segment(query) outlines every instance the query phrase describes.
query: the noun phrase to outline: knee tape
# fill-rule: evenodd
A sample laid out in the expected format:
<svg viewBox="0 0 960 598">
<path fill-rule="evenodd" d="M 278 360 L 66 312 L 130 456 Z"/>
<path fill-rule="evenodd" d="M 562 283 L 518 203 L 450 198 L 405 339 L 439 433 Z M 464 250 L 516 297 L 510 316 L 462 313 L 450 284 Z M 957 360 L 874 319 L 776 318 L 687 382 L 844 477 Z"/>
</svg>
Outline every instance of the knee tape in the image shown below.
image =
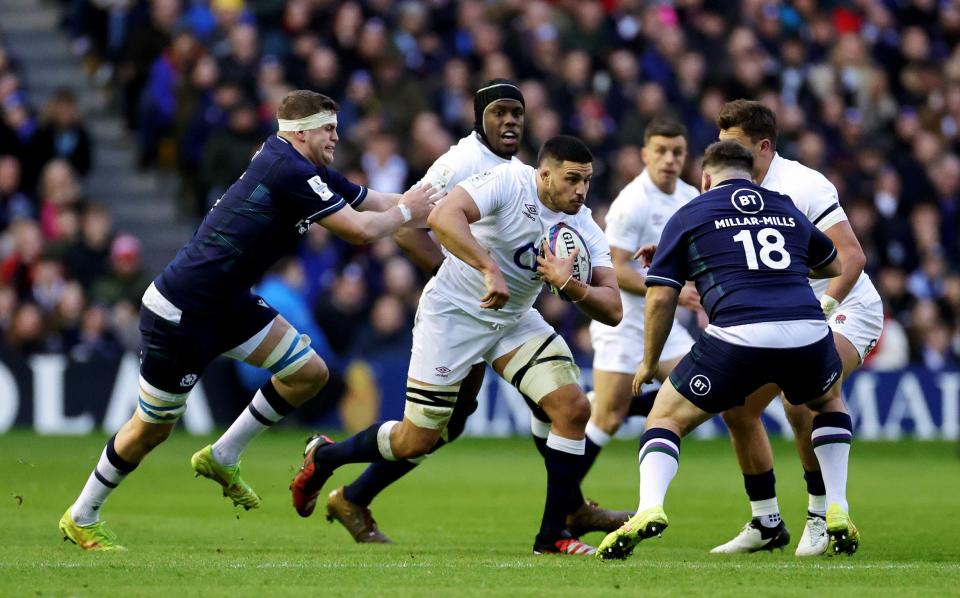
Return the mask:
<svg viewBox="0 0 960 598">
<path fill-rule="evenodd" d="M 404 416 L 417 426 L 423 428 L 438 430 L 445 428 L 453 412 L 460 386 L 459 382 L 449 385 L 436 385 L 424 384 L 408 380 Z"/>
<path fill-rule="evenodd" d="M 151 385 L 141 375 L 139 398 L 136 414 L 144 422 L 154 424 L 173 424 L 181 417 L 186 408 L 186 402 L 189 392 L 176 394 L 163 391 Z"/>
<path fill-rule="evenodd" d="M 575 365 L 571 352 L 562 338 L 555 332 L 551 334 L 535 338 L 523 344 L 504 368 L 503 377 L 533 402 L 538 404 L 544 396 L 565 385 L 578 384 L 579 378 L 579 368 Z"/>
<path fill-rule="evenodd" d="M 261 366 L 269 371 L 279 379 L 282 380 L 298 371 L 316 354 L 310 344 L 311 340 L 309 336 L 301 334 L 291 327 L 286 332 L 277 345 L 268 356 Z"/>
</svg>

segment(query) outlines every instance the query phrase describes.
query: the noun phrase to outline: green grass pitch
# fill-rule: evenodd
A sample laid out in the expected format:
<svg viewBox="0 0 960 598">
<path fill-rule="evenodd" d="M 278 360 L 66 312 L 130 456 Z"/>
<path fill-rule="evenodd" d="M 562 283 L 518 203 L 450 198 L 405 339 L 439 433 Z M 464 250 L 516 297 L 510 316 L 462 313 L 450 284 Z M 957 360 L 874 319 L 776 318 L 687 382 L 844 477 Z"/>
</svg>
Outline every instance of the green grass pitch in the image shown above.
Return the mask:
<svg viewBox="0 0 960 598">
<path fill-rule="evenodd" d="M 431 457 L 427 463 L 381 495 L 373 505 L 379 524 L 396 543 L 390 546 L 356 545 L 341 527 L 326 523 L 322 503 L 312 519 L 300 519 L 292 509 L 287 487 L 298 463 L 306 432 L 276 429 L 257 440 L 244 459 L 245 478 L 262 494 L 263 508 L 248 513 L 232 508 L 211 481 L 193 478 L 188 457 L 209 440 L 178 434 L 158 450 L 121 486 L 104 509 L 104 517 L 130 551 L 113 554 L 85 553 L 60 538 L 56 522 L 82 486 L 103 445 L 104 437 L 45 438 L 19 431 L 0 437 L 0 518 L 3 540 L 0 550 L 0 596 L 158 596 L 411 595 L 664 595 L 795 595 L 817 593 L 936 596 L 960 594 L 960 462 L 955 445 L 944 443 L 854 443 L 849 491 L 853 515 L 862 533 L 862 548 L 855 556 L 798 560 L 791 553 L 802 530 L 806 501 L 800 468 L 790 444 L 775 442 L 781 510 L 795 540 L 786 553 L 714 557 L 707 550 L 734 535 L 750 515 L 731 449 L 726 440 L 684 442 L 680 472 L 666 499 L 671 525 L 663 537 L 642 543 L 628 562 L 605 563 L 587 558 L 530 555 L 543 501 L 545 473 L 530 439 L 462 440 Z M 585 483 L 585 494 L 613 507 L 634 509 L 637 498 L 636 443 L 614 441 L 602 455 Z M 360 466 L 342 469 L 324 489 L 329 490 L 353 478 Z M 600 534 L 585 538 L 596 545 Z"/>
</svg>

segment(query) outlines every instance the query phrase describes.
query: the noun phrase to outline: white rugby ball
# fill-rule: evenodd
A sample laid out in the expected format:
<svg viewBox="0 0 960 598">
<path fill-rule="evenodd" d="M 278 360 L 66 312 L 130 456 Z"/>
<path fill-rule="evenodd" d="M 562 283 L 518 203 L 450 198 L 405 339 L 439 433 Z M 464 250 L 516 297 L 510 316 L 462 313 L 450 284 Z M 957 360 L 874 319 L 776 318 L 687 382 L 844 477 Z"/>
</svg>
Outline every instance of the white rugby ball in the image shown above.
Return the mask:
<svg viewBox="0 0 960 598">
<path fill-rule="evenodd" d="M 580 250 L 574 262 L 572 274 L 574 279 L 585 284 L 590 284 L 592 270 L 589 250 L 584 240 L 576 230 L 565 223 L 561 222 L 549 228 L 544 238 L 552 253 L 557 257 L 563 259 L 569 257 L 575 249 Z M 553 285 L 547 284 L 551 292 L 565 300 L 572 300 L 566 294 Z M 541 245 L 541 254 L 543 253 Z"/>
</svg>

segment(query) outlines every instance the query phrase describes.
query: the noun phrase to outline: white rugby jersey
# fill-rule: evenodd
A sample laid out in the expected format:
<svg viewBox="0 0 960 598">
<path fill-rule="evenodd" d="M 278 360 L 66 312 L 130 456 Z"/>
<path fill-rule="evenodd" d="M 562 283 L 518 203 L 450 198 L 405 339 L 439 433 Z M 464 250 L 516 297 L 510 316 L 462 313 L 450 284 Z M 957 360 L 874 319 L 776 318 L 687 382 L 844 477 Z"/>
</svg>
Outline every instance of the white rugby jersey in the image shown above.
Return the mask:
<svg viewBox="0 0 960 598">
<path fill-rule="evenodd" d="M 471 197 L 478 207 L 481 218 L 470 225 L 472 235 L 497 263 L 505 279 L 511 295 L 506 305 L 499 310 L 480 308 L 480 300 L 486 293 L 483 274 L 450 253 L 431 283 L 434 290 L 465 311 L 482 320 L 500 324 L 512 323 L 532 306 L 543 285 L 537 271 L 536 256 L 545 231 L 555 224 L 563 222 L 575 229 L 582 237 L 590 253 L 592 267 L 612 267 L 607 242 L 600 228 L 593 219 L 589 208 L 583 207 L 575 216 L 550 210 L 539 201 L 536 189 L 536 170 L 518 160 L 469 177 L 459 184 Z"/>
<path fill-rule="evenodd" d="M 451 189 L 467 177 L 493 168 L 499 165 L 515 162 L 521 163 L 519 159 L 515 157 L 508 159 L 499 156 L 491 151 L 481 140 L 476 132 L 471 132 L 436 160 L 421 180 L 430 184 L 438 192 L 442 195 L 446 195 Z"/>
<path fill-rule="evenodd" d="M 790 197 L 799 210 L 821 231 L 825 231 L 836 223 L 848 220 L 847 216 L 840 205 L 836 188 L 823 174 L 796 161 L 786 159 L 775 153 L 761 186 Z M 844 301 L 856 299 L 858 295 L 875 291 L 867 273 L 862 273 Z M 818 299 L 827 291 L 830 279 L 810 279 L 810 284 Z"/>
<path fill-rule="evenodd" d="M 610 246 L 619 248 L 632 253 L 644 245 L 659 243 L 662 232 L 666 223 L 680 207 L 699 195 L 699 190 L 681 180 L 677 180 L 677 185 L 673 194 L 666 194 L 655 185 L 646 169 L 619 192 L 606 215 L 606 238 Z M 620 290 L 623 306 L 623 320 L 636 319 L 642 322 L 644 316 L 645 300 L 644 296 Z M 638 261 L 631 261 L 631 267 L 642 274 L 646 271 Z M 601 327 L 606 326 L 598 322 L 592 322 L 593 326 Z"/>
</svg>

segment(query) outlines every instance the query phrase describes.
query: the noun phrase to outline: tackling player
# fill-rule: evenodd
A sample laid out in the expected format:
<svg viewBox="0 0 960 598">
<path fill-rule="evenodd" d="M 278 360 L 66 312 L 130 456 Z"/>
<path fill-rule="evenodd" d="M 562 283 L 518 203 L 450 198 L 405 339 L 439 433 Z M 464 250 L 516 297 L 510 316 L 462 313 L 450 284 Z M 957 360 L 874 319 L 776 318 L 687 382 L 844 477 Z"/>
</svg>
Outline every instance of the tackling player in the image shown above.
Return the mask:
<svg viewBox="0 0 960 598">
<path fill-rule="evenodd" d="M 584 205 L 592 173 L 592 156 L 584 144 L 576 138 L 561 136 L 548 140 L 540 150 L 537 169 L 515 162 L 467 178 L 450 193 L 430 219 L 430 225 L 449 255 L 423 292 L 414 326 L 412 355 L 407 382 L 407 401 L 403 420 L 377 424 L 343 442 L 333 443 L 320 435 L 309 444 L 302 468 L 292 483 L 294 506 L 302 516 L 312 512 L 320 489 L 336 468 L 349 463 L 419 458 L 435 446 L 451 416 L 462 381 L 475 363 L 482 359 L 547 413 L 553 425 L 546 443 L 547 497 L 541 527 L 534 543 L 534 553 L 592 554 L 595 549 L 572 538 L 566 529 L 566 516 L 584 502 L 578 486 L 584 451 L 584 430 L 591 408 L 578 383 L 578 371 L 567 345 L 532 306 L 544 281 L 563 290 L 589 316 L 614 325 L 621 319 L 621 304 L 605 238 Z M 572 278 L 573 258 L 558 259 L 547 251 L 545 258 L 537 255 L 545 230 L 563 220 L 584 238 L 592 259 L 592 279 L 589 286 Z"/>
<path fill-rule="evenodd" d="M 597 551 L 600 558 L 626 558 L 640 540 L 661 534 L 669 523 L 662 506 L 666 492 L 679 466 L 680 438 L 714 415 L 734 407 L 763 385 L 776 383 L 791 404 L 815 410 L 811 438 L 824 476 L 827 498 L 826 528 L 836 553 L 854 554 L 859 544 L 858 532 L 849 517 L 845 486 L 853 424 L 840 397 L 842 364 L 821 308 L 806 278 L 836 277 L 842 271 L 834 244 L 801 213 L 789 198 L 754 184 L 750 178 L 754 166 L 752 152 L 733 140 L 712 144 L 704 155 L 702 182 L 704 194 L 679 210 L 667 224 L 647 278 L 645 356 L 634 381 L 634 389 L 654 378 L 660 353 L 670 330 L 680 290 L 687 279 L 695 281 L 711 323 L 661 388 L 647 421 L 640 448 L 640 498 L 637 515 L 603 540 Z"/>
<path fill-rule="evenodd" d="M 686 128 L 676 120 L 660 117 L 653 120 L 645 129 L 642 156 L 645 167 L 642 173 L 624 188 L 613 202 L 606 217 L 606 234 L 624 308 L 623 320 L 615 328 L 596 321 L 590 324 L 590 335 L 594 351 L 593 372 L 594 394 L 591 419 L 586 428 L 586 459 L 588 468 L 623 423 L 631 406 L 633 377 L 643 357 L 645 272 L 632 257 L 639 248 L 659 241 L 663 227 L 676 210 L 698 195 L 697 189 L 679 179 L 687 154 Z M 659 363 L 656 379 L 662 382 L 694 343 L 690 334 L 675 320 Z M 693 285 L 686 285 L 680 294 L 679 306 L 700 310 L 699 297 Z"/>
<path fill-rule="evenodd" d="M 882 300 L 864 270 L 865 257 L 838 199 L 836 188 L 820 173 L 776 153 L 778 131 L 775 115 L 769 108 L 756 101 L 736 100 L 723 106 L 717 117 L 721 140 L 736 140 L 752 151 L 754 158 L 753 179 L 763 187 L 789 196 L 803 214 L 833 241 L 844 272 L 831 280 L 810 280 L 811 285 L 821 304 L 842 362 L 844 378 L 856 370 L 879 339 L 883 324 Z M 724 416 L 742 472 L 752 511 L 752 519 L 734 539 L 713 549 L 715 553 L 751 552 L 785 546 L 789 541 L 789 534 L 780 516 L 776 495 L 772 449 L 759 416 L 779 391 L 772 385 L 762 388 L 748 398 L 744 406 L 725 412 Z M 796 549 L 796 556 L 811 556 L 825 553 L 829 540 L 826 531 L 826 492 L 818 461 L 809 437 L 814 415 L 809 410 L 784 400 L 783 405 L 794 432 L 808 490 L 808 512 L 804 531 Z"/>
<path fill-rule="evenodd" d="M 59 526 L 65 538 L 90 551 L 123 549 L 99 519 L 100 508 L 109 495 L 152 449 L 165 440 L 186 408 L 187 397 L 208 364 L 220 354 L 269 370 L 273 376 L 259 389 L 246 409 L 217 441 L 194 454 L 190 462 L 196 473 L 217 482 L 233 503 L 249 509 L 259 506 L 260 498 L 240 476 L 240 453 L 256 436 L 317 394 L 329 378 L 325 363 L 311 348 L 309 337 L 299 334 L 279 313 L 249 289 L 280 258 L 293 252 L 300 238 L 315 221 L 351 243 L 368 243 L 393 233 L 402 226 L 423 226 L 434 202 L 429 186 L 418 187 L 400 195 L 381 193 L 356 185 L 330 168 L 337 142 L 337 103 L 325 96 L 305 89 L 287 93 L 277 112 L 279 133 L 267 139 L 244 172 L 209 211 L 193 237 L 148 288 L 141 303 L 140 328 L 142 334 L 139 403 L 134 415 L 109 441 L 79 497 L 61 518 Z"/>
<path fill-rule="evenodd" d="M 485 83 L 474 95 L 474 131 L 463 138 L 429 168 L 423 179 L 443 196 L 468 176 L 486 171 L 503 164 L 521 164 L 516 156 L 523 136 L 524 112 L 524 98 L 518 86 L 512 80 L 496 79 Z M 422 458 L 373 462 L 356 480 L 329 493 L 327 500 L 327 519 L 339 521 L 358 543 L 385 543 L 391 541 L 380 529 L 370 510 L 370 504 L 379 493 L 412 470 L 422 461 Z M 478 407 L 477 398 L 487 366 L 482 359 L 473 365 L 461 384 L 452 415 L 431 453 L 455 440 L 464 430 L 467 418 Z M 627 520 L 631 513 L 605 510 L 590 500 L 585 502 L 567 517 L 567 527 L 575 537 L 590 531 L 611 531 Z M 436 273 L 444 259 L 444 255 L 425 229 L 405 228 L 395 235 L 396 241 L 419 267 L 427 272 Z M 532 421 L 538 446 L 542 452 L 550 426 L 533 417 Z"/>
</svg>

